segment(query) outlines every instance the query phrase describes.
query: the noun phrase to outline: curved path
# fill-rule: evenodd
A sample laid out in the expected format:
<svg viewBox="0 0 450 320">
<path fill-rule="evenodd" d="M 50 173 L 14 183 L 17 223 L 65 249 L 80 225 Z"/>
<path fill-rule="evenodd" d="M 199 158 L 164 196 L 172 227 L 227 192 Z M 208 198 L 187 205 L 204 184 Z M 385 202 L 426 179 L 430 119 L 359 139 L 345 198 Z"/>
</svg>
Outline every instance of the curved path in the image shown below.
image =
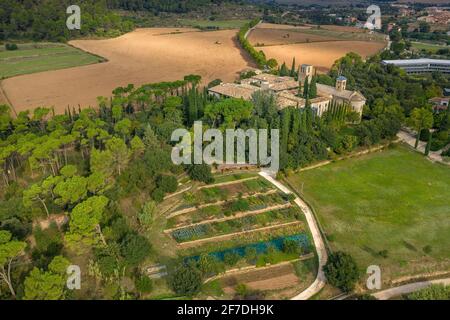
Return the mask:
<svg viewBox="0 0 450 320">
<path fill-rule="evenodd" d="M 318 257 L 318 264 L 319 264 L 317 276 L 314 282 L 305 290 L 290 300 L 306 300 L 318 293 L 325 286 L 326 280 L 323 270 L 323 266 L 326 264 L 328 257 L 327 251 L 318 226 L 313 214 L 311 210 L 305 202 L 300 198 L 296 196 L 295 202 L 301 209 L 304 213 L 311 232 Z M 274 185 L 279 189 L 286 194 L 293 194 L 290 190 L 281 183 L 273 178 L 269 172 L 263 170 L 259 174 Z"/>
<path fill-rule="evenodd" d="M 404 285 L 397 287 L 384 290 L 377 292 L 372 295 L 379 300 L 386 300 L 403 295 L 403 294 L 407 294 L 424 289 L 433 284 L 437 284 L 450 285 L 450 278 L 446 278 L 444 279 L 433 280 L 427 281 L 417 282 Z"/>
</svg>

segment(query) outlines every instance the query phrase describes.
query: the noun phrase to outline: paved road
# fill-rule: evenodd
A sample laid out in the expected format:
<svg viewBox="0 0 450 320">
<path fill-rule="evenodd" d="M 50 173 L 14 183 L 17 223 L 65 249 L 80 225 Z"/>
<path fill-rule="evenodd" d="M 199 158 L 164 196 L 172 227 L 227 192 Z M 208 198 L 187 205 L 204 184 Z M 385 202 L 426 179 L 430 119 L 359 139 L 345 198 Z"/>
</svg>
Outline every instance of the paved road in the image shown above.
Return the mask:
<svg viewBox="0 0 450 320">
<path fill-rule="evenodd" d="M 303 211 L 312 234 L 315 247 L 317 252 L 319 264 L 318 273 L 316 278 L 314 282 L 305 290 L 296 296 L 291 299 L 294 300 L 306 300 L 310 298 L 316 294 L 324 287 L 326 282 L 326 278 L 323 272 L 323 266 L 327 263 L 328 256 L 322 236 L 318 227 L 317 223 L 311 210 L 308 206 L 303 200 L 296 196 L 295 202 Z M 259 174 L 274 185 L 279 189 L 286 194 L 293 194 L 290 190 L 281 183 L 273 178 L 270 173 L 263 170 Z"/>
<path fill-rule="evenodd" d="M 397 137 L 408 144 L 413 147 L 415 146 L 416 138 L 411 134 L 405 131 L 402 130 L 398 132 Z M 440 162 L 445 164 L 449 164 L 448 163 L 444 161 L 441 155 L 442 150 L 441 150 L 433 152 L 431 150 L 428 156 L 432 161 Z M 425 152 L 426 144 L 426 142 L 419 141 L 418 145 L 417 150 L 423 153 Z"/>
<path fill-rule="evenodd" d="M 387 300 L 391 298 L 398 297 L 404 294 L 408 294 L 425 288 L 433 284 L 439 284 L 450 285 L 450 278 L 443 279 L 418 282 L 404 285 L 397 287 L 388 289 L 372 294 L 375 297 L 380 300 Z"/>
</svg>

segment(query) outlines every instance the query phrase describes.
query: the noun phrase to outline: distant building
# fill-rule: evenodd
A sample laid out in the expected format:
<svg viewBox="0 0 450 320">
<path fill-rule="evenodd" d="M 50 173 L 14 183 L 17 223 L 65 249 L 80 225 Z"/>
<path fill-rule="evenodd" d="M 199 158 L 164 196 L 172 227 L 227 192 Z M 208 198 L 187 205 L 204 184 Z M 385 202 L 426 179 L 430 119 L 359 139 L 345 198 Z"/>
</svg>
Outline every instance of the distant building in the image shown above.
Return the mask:
<svg viewBox="0 0 450 320">
<path fill-rule="evenodd" d="M 428 100 L 432 105 L 433 109 L 433 111 L 438 113 L 443 111 L 447 110 L 447 109 L 449 105 L 450 97 L 435 97 Z"/>
<path fill-rule="evenodd" d="M 299 82 L 291 77 L 282 77 L 265 73 L 260 73 L 248 79 L 242 80 L 240 84 L 232 83 L 223 83 L 209 89 L 209 94 L 219 97 L 224 97 L 241 98 L 247 100 L 251 100 L 254 93 L 258 91 L 268 91 L 272 93 L 276 96 L 278 109 L 282 109 L 288 107 L 293 107 L 301 109 L 306 107 L 306 100 L 298 95 L 300 84 L 304 84 L 307 78 L 310 82 L 314 73 L 314 66 L 304 64 L 300 67 L 299 78 Z M 357 112 L 361 115 L 363 107 L 366 101 L 365 97 L 360 93 L 356 91 L 346 90 L 346 85 L 347 79 L 341 76 L 337 79 L 335 87 L 321 84 L 317 84 L 317 97 L 309 100 L 310 105 L 316 115 L 321 116 L 327 111 L 333 99 L 339 104 L 348 104 L 352 106 L 353 110 Z"/>
<path fill-rule="evenodd" d="M 383 60 L 381 64 L 388 65 L 394 65 L 404 70 L 408 73 L 413 74 L 417 74 L 435 72 L 450 73 L 450 60 L 432 59 L 423 58 L 421 59 L 416 59 L 394 60 Z"/>
<path fill-rule="evenodd" d="M 444 91 L 444 96 L 450 96 L 450 88 L 444 88 L 443 93 Z"/>
</svg>

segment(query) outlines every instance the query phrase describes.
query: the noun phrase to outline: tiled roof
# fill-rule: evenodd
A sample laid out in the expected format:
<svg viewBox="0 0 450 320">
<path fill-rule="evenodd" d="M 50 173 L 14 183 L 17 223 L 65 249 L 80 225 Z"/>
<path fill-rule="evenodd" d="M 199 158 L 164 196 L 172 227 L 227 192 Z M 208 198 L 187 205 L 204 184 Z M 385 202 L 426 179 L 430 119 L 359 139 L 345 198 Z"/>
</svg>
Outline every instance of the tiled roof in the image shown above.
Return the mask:
<svg viewBox="0 0 450 320">
<path fill-rule="evenodd" d="M 266 81 L 268 84 L 270 89 L 274 91 L 279 91 L 292 89 L 300 87 L 299 86 L 298 82 L 292 77 L 284 76 L 283 77 L 265 73 L 261 73 L 252 77 L 250 80 L 259 81 Z"/>
<path fill-rule="evenodd" d="M 349 101 L 364 101 L 366 100 L 364 96 L 360 93 L 356 91 L 344 90 L 339 90 L 334 87 L 322 84 L 317 84 L 317 91 L 318 95 L 323 96 L 331 95 L 331 96 L 345 99 Z"/>
<path fill-rule="evenodd" d="M 238 98 L 242 98 L 247 100 L 251 99 L 254 92 L 255 92 L 261 89 L 258 87 L 246 84 L 223 83 L 217 86 L 210 88 L 209 91 L 215 93 L 229 97 Z"/>
</svg>

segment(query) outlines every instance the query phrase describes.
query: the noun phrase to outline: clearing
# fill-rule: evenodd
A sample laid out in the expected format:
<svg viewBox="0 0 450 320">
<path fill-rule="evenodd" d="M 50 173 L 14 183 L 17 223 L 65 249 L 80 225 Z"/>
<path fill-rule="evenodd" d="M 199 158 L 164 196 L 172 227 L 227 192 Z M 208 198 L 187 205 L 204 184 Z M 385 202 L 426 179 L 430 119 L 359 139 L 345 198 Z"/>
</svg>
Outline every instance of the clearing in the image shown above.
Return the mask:
<svg viewBox="0 0 450 320">
<path fill-rule="evenodd" d="M 111 91 L 120 86 L 125 86 L 131 83 L 137 86 L 147 83 L 178 80 L 189 74 L 198 74 L 202 76 L 205 84 L 217 78 L 230 82 L 235 81 L 239 71 L 253 65 L 247 58 L 246 53 L 242 51 L 236 41 L 236 30 L 225 30 L 209 32 L 200 32 L 196 29 L 182 28 L 151 28 L 136 30 L 117 38 L 104 40 L 78 40 L 69 42 L 73 46 L 106 58 L 109 62 L 73 68 L 30 74 L 7 79 L 2 82 L 3 89 L 17 112 L 40 106 L 54 106 L 56 113 L 63 113 L 67 106 L 96 106 L 98 96 L 111 96 Z"/>
<path fill-rule="evenodd" d="M 288 180 L 299 191 L 303 189 L 303 195 L 316 210 L 321 224 L 333 250 L 340 250 L 350 253 L 356 260 L 361 270 L 365 271 L 368 266 L 373 264 L 381 266 L 384 282 L 388 283 L 393 279 L 414 274 L 430 273 L 441 270 L 447 270 L 450 266 L 450 169 L 441 165 L 431 163 L 421 155 L 402 145 L 397 145 L 384 151 L 342 161 L 293 175 Z"/>
<path fill-rule="evenodd" d="M 78 49 L 65 44 L 47 43 L 31 43 L 29 44 L 18 44 L 18 50 L 8 51 L 4 49 L 0 49 L 0 79 L 3 79 L 15 76 L 40 72 L 44 71 L 55 70 L 96 63 L 104 61 L 102 58 L 89 54 Z"/>
</svg>

